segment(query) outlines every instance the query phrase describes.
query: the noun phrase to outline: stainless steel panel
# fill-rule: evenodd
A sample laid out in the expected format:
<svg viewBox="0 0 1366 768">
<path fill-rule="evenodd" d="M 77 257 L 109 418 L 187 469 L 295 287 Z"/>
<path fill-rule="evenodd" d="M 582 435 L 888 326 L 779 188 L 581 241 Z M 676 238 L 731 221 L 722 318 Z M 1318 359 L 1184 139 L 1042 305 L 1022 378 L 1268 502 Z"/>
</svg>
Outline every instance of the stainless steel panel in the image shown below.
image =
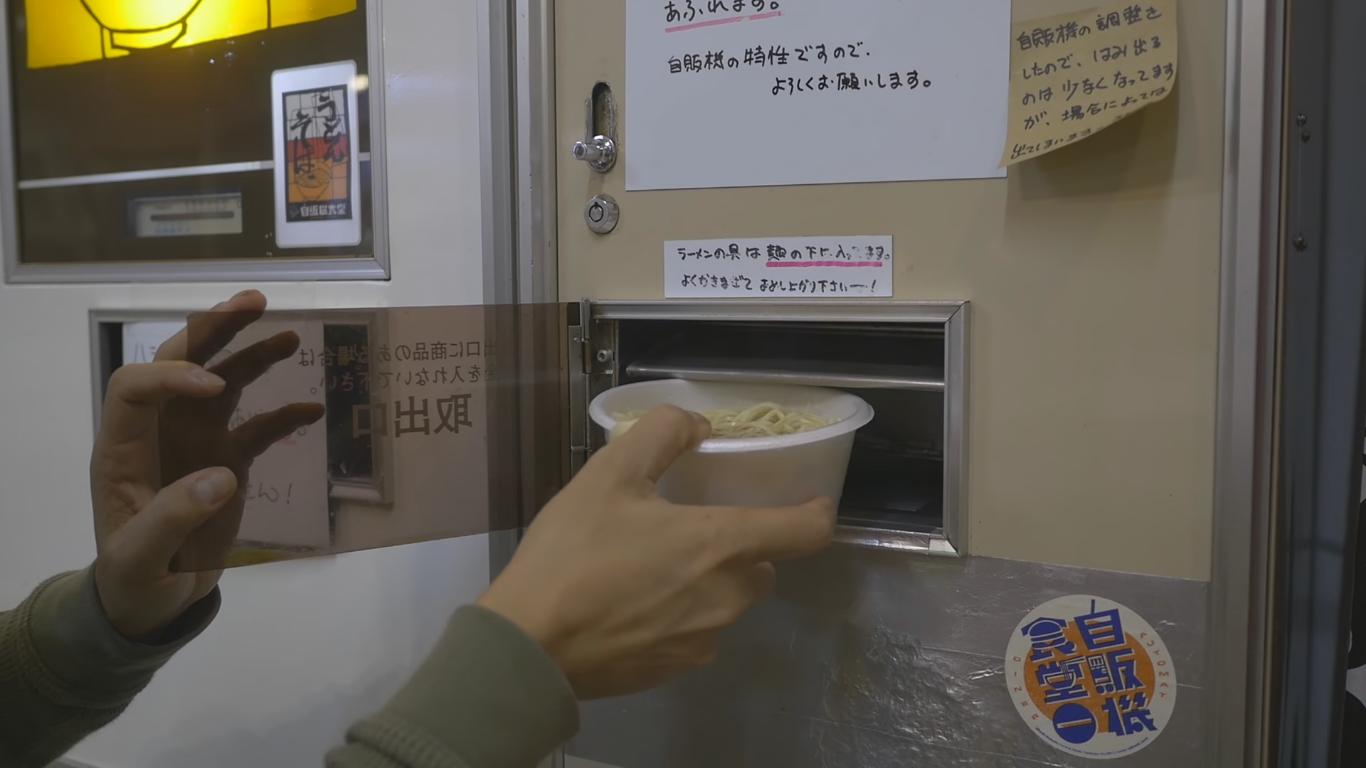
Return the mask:
<svg viewBox="0 0 1366 768">
<path fill-rule="evenodd" d="M 677 378 L 702 381 L 786 384 L 864 389 L 905 389 L 921 391 L 942 391 L 945 385 L 942 377 L 899 375 L 890 365 L 884 370 L 871 369 L 865 372 L 855 372 L 828 374 L 810 370 L 803 370 L 796 364 L 781 369 L 741 368 L 734 365 L 735 361 L 707 360 L 684 360 L 676 363 L 649 361 L 631 364 L 627 369 L 628 377 Z"/>
<path fill-rule="evenodd" d="M 867 527 L 842 525 L 836 530 L 835 541 L 841 544 L 911 553 L 954 557 L 960 554 L 948 538 L 939 534 L 920 533 Z"/>
<path fill-rule="evenodd" d="M 1035 606 L 1061 594 L 1092 593 L 1120 601 L 1141 614 L 1161 633 L 1175 660 L 1181 686 L 1175 718 L 1153 746 L 1124 761 L 1126 765 L 1203 766 L 1208 762 L 1203 683 L 1206 584 L 981 558 L 949 560 L 842 547 L 802 563 L 780 566 L 778 593 L 726 636 L 719 662 L 662 691 L 584 706 L 583 731 L 568 747 L 567 753 L 627 768 L 726 766 L 950 766 L 1087 765 L 1054 749 L 1028 730 L 1009 697 L 1003 675 L 1004 646 L 1022 616 Z"/>
</svg>

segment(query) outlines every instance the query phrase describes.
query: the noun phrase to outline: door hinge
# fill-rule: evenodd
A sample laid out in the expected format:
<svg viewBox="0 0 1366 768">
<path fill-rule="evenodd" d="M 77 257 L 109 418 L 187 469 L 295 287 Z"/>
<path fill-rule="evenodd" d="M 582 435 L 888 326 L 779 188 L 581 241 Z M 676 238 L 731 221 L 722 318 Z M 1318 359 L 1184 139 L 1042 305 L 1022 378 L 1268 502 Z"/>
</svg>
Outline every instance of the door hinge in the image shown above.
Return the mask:
<svg viewBox="0 0 1366 768">
<path fill-rule="evenodd" d="M 589 379 L 593 373 L 592 312 L 591 301 L 584 299 L 579 302 L 577 323 L 569 327 L 570 356 L 569 365 L 577 367 L 569 388 L 570 425 L 569 464 L 571 475 L 577 473 L 591 453 L 589 437 L 590 426 L 588 413 L 592 395 Z"/>
<path fill-rule="evenodd" d="M 590 375 L 594 372 L 591 324 L 591 302 L 587 300 L 581 300 L 579 304 L 579 312 L 578 325 L 571 328 L 570 341 L 577 345 L 575 353 L 579 367 L 579 374 Z"/>
</svg>

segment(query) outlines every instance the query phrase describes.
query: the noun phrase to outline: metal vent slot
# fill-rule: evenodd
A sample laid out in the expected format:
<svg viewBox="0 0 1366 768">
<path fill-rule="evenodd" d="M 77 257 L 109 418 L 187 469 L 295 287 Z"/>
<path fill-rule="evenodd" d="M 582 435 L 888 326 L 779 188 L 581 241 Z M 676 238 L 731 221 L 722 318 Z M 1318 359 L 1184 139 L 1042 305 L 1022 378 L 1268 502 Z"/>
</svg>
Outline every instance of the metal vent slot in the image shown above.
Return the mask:
<svg viewBox="0 0 1366 768">
<path fill-rule="evenodd" d="M 912 325 L 868 324 L 847 325 L 806 323 L 654 322 L 637 324 L 638 332 L 631 335 L 629 348 L 622 350 L 626 376 L 644 378 L 685 378 L 720 381 L 747 381 L 763 383 L 799 383 L 840 387 L 941 391 L 945 388 L 943 329 Z"/>
<path fill-rule="evenodd" d="M 870 402 L 878 416 L 857 435 L 840 511 L 841 541 L 949 554 L 955 550 L 944 541 L 950 530 L 946 493 L 946 406 L 949 388 L 946 327 L 942 323 L 892 322 L 785 322 L 768 319 L 633 319 L 610 322 L 617 335 L 611 357 L 615 383 L 670 378 L 704 381 L 822 386 L 852 391 Z"/>
<path fill-rule="evenodd" d="M 769 360 L 754 365 L 736 366 L 734 360 L 723 358 L 675 358 L 661 360 L 645 360 L 631 363 L 626 370 L 628 378 L 676 378 L 704 381 L 756 383 L 795 384 L 856 389 L 901 389 L 921 391 L 942 391 L 944 387 L 942 371 L 914 367 L 857 363 L 843 363 L 829 370 L 808 360 Z"/>
</svg>

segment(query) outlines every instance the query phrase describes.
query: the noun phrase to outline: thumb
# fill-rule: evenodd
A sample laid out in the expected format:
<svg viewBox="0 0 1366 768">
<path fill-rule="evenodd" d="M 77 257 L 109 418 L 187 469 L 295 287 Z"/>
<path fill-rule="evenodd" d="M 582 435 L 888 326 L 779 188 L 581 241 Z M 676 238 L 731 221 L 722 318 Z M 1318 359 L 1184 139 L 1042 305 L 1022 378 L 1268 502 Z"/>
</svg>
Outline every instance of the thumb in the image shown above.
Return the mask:
<svg viewBox="0 0 1366 768">
<path fill-rule="evenodd" d="M 145 508 L 132 517 L 121 532 L 129 565 L 154 577 L 165 576 L 172 560 L 191 533 L 211 519 L 237 493 L 238 480 L 230 470 L 221 467 L 202 470 L 191 474 L 162 489 Z"/>
<path fill-rule="evenodd" d="M 685 453 L 697 447 L 710 433 L 710 423 L 705 417 L 670 406 L 663 406 L 650 411 L 635 425 L 617 439 L 609 442 L 600 452 L 599 463 L 619 481 L 633 481 L 645 479 L 654 484 Z"/>
</svg>

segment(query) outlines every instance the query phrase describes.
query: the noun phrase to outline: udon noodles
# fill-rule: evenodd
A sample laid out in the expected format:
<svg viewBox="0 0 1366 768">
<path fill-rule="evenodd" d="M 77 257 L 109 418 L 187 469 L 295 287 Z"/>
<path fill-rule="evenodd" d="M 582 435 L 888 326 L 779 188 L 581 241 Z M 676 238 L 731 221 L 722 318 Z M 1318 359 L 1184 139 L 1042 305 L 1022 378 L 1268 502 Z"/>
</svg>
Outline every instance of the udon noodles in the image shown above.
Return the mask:
<svg viewBox="0 0 1366 768">
<path fill-rule="evenodd" d="M 707 411 L 701 414 L 711 422 L 713 439 L 737 439 L 791 435 L 815 430 L 830 425 L 829 421 L 805 412 L 787 409 L 774 403 L 762 403 L 742 409 L 719 409 Z M 641 411 L 616 415 L 617 423 L 612 436 L 619 436 L 631 428 L 644 415 Z"/>
</svg>

